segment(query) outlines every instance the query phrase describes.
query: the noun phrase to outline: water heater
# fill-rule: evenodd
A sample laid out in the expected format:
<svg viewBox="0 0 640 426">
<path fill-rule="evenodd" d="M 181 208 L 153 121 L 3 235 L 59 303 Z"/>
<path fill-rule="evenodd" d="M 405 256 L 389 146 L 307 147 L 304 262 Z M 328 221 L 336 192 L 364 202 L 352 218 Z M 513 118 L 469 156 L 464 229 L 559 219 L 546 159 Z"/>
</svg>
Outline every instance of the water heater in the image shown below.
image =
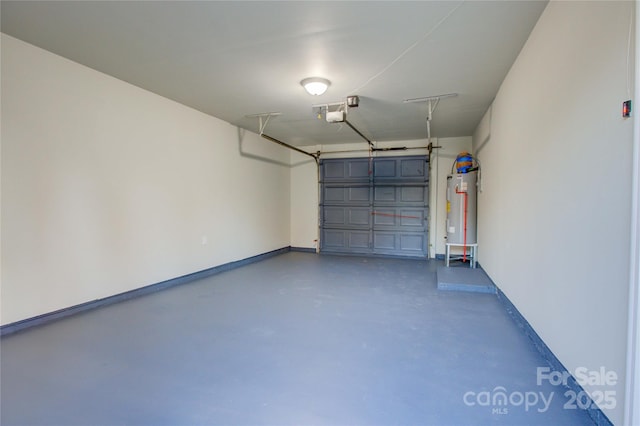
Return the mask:
<svg viewBox="0 0 640 426">
<path fill-rule="evenodd" d="M 446 207 L 447 211 L 446 228 L 446 233 L 447 243 L 460 245 L 477 244 L 477 169 L 472 169 L 464 173 L 458 173 L 447 176 L 447 189 L 446 194 L 447 200 Z"/>
</svg>

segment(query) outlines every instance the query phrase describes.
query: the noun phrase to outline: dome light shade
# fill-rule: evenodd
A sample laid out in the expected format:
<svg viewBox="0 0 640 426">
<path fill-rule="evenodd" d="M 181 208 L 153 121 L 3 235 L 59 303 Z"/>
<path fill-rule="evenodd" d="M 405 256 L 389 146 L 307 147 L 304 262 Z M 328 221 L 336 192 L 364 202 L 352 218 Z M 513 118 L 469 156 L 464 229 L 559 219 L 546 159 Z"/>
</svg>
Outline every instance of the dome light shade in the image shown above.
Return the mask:
<svg viewBox="0 0 640 426">
<path fill-rule="evenodd" d="M 330 84 L 331 84 L 329 80 L 323 78 L 317 77 L 309 77 L 311 78 L 306 78 L 301 81 L 301 84 L 310 95 L 316 96 L 321 95 L 326 91 Z"/>
</svg>

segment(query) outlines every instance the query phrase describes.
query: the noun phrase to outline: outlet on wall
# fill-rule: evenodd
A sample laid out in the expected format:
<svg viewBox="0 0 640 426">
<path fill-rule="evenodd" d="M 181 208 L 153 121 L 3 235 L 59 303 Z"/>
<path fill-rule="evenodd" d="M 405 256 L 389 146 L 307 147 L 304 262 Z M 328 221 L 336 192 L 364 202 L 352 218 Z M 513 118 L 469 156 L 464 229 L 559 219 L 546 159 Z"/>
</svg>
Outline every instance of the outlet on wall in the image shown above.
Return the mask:
<svg viewBox="0 0 640 426">
<path fill-rule="evenodd" d="M 208 237 L 205 235 L 204 234 L 201 238 L 201 244 L 203 245 L 207 245 L 208 243 Z"/>
</svg>

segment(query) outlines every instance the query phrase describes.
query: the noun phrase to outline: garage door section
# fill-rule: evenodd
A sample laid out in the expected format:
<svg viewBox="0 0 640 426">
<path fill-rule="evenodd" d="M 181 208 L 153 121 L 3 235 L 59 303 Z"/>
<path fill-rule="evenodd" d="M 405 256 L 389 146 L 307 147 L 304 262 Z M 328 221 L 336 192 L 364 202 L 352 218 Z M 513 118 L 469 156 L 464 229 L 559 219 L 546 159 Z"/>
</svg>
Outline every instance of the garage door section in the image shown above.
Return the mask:
<svg viewBox="0 0 640 426">
<path fill-rule="evenodd" d="M 320 164 L 321 191 L 320 220 L 321 234 L 320 248 L 322 252 L 337 253 L 383 255 L 410 257 L 426 257 L 428 240 L 428 156 L 411 156 L 405 157 L 338 159 L 322 160 Z"/>
</svg>

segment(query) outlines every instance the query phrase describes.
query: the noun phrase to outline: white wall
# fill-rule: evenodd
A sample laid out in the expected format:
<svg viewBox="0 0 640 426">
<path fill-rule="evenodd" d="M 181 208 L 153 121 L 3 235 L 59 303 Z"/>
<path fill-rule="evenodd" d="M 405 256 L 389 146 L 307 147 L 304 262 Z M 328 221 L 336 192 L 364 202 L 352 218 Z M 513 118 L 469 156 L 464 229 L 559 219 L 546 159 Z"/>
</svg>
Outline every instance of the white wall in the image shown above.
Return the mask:
<svg viewBox="0 0 640 426">
<path fill-rule="evenodd" d="M 2 325 L 290 245 L 289 209 L 289 151 L 214 118 L 2 34 L 2 227 Z"/>
<path fill-rule="evenodd" d="M 595 370 L 604 367 L 617 373 L 619 379 L 616 387 L 585 385 L 587 391 L 616 391 L 616 408 L 603 410 L 615 424 L 622 424 L 624 393 L 630 218 L 632 120 L 621 119 L 621 104 L 634 92 L 628 77 L 633 75 L 633 45 L 628 51 L 627 38 L 633 7 L 633 2 L 574 2 L 552 1 L 547 7 L 500 89 L 491 109 L 490 130 L 478 131 L 474 144 L 478 149 L 488 133 L 488 141 L 477 153 L 482 163 L 483 192 L 479 194 L 479 259 L 485 270 L 516 306 L 563 364 L 572 372 L 579 367 Z"/>
<path fill-rule="evenodd" d="M 290 201 L 291 211 L 291 246 L 297 248 L 308 248 L 317 250 L 318 246 L 318 220 L 319 208 L 318 185 L 318 168 L 316 162 L 313 158 L 291 151 L 291 197 Z M 302 149 L 308 152 L 314 152 L 318 150 L 313 147 L 302 147 Z"/>
</svg>

